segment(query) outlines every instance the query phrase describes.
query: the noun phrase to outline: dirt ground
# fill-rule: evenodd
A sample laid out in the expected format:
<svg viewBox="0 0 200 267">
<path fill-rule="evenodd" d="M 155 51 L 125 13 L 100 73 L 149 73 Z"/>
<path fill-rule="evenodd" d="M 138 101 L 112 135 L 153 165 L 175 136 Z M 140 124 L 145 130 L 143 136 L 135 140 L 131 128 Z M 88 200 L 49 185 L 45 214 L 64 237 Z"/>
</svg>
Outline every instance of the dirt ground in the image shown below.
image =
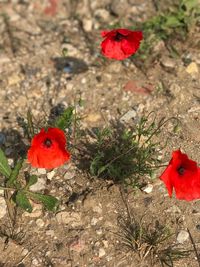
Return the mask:
<svg viewBox="0 0 200 267">
<path fill-rule="evenodd" d="M 161 155 L 163 162 L 168 162 L 171 156 L 171 151 L 180 148 L 194 160 L 200 161 L 200 122 L 199 118 L 200 108 L 200 74 L 199 70 L 200 58 L 199 50 L 200 36 L 199 28 L 183 43 L 177 43 L 177 48 L 181 48 L 182 54 L 178 57 L 172 58 L 162 42 L 154 50 L 160 50 L 159 56 L 145 69 L 139 68 L 129 60 L 122 62 L 111 60 L 103 60 L 99 57 L 101 40 L 100 31 L 107 28 L 112 23 L 122 20 L 126 27 L 130 27 L 136 21 L 143 21 L 156 13 L 154 1 L 136 0 L 93 0 L 68 0 L 52 1 L 52 7 L 47 9 L 51 1 L 4 0 L 0 3 L 0 143 L 11 162 L 13 154 L 23 141 L 21 129 L 18 122 L 20 117 L 25 117 L 28 107 L 38 120 L 56 106 L 60 104 L 67 106 L 74 103 L 80 95 L 83 102 L 80 112 L 83 116 L 82 127 L 89 128 L 100 126 L 120 117 L 131 110 L 136 110 L 137 118 L 154 110 L 158 118 L 176 116 L 181 122 L 181 130 L 177 133 L 173 133 L 171 123 L 167 124 L 160 136 L 161 144 L 168 140 L 168 144 Z M 143 217 L 144 223 L 148 224 L 157 222 L 168 227 L 174 235 L 170 240 L 171 244 L 177 244 L 177 237 L 181 230 L 189 229 L 198 250 L 200 239 L 200 201 L 187 202 L 169 198 L 166 189 L 158 177 L 162 170 L 158 171 L 157 178 L 148 182 L 154 187 L 150 194 L 140 189 L 135 194 L 131 188 L 123 191 L 119 185 L 92 177 L 79 169 L 72 157 L 71 163 L 50 172 L 40 169 L 31 171 L 39 175 L 40 181 L 36 189 L 43 192 L 45 190 L 61 200 L 60 211 L 56 214 L 43 211 L 40 204 L 33 203 L 33 213 L 19 212 L 15 237 L 7 238 L 9 230 L 7 213 L 1 212 L 5 205 L 3 201 L 3 191 L 0 191 L 0 218 L 0 266 L 11 267 L 35 266 L 76 267 L 118 267 L 161 266 L 159 262 L 139 259 L 138 253 L 131 252 L 122 242 L 120 220 L 127 217 L 127 211 L 136 219 Z M 189 256 L 173 263 L 175 267 L 199 267 L 196 254 L 192 251 Z M 179 246 L 186 250 L 193 250 L 193 244 L 188 236 Z M 63 68 L 62 48 L 67 49 L 68 65 Z M 164 8 L 170 1 L 161 1 Z M 24 170 L 29 169 L 29 165 L 25 163 Z M 189 63 L 185 63 L 185 58 L 189 59 Z"/>
</svg>

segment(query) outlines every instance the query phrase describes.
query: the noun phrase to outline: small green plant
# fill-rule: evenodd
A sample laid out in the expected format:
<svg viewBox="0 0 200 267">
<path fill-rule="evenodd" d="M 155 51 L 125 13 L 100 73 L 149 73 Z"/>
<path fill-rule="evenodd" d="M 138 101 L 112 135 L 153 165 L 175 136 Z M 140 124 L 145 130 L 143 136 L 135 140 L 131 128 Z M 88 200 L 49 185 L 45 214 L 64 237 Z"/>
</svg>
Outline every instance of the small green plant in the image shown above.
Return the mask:
<svg viewBox="0 0 200 267">
<path fill-rule="evenodd" d="M 55 197 L 48 195 L 43 194 L 30 191 L 30 187 L 37 182 L 37 175 L 31 175 L 26 172 L 24 175 L 24 180 L 20 179 L 20 172 L 24 160 L 23 158 L 19 159 L 13 169 L 9 166 L 7 159 L 4 154 L 0 148 L 0 172 L 5 178 L 5 186 L 0 186 L 0 189 L 3 189 L 5 192 L 6 200 L 9 201 L 19 207 L 28 212 L 32 212 L 32 208 L 31 204 L 29 200 L 32 200 L 41 202 L 47 210 L 51 211 L 55 211 L 58 205 L 58 201 Z"/>
<path fill-rule="evenodd" d="M 0 172 L 5 178 L 4 184 L 0 185 L 0 189 L 3 189 L 5 193 L 5 197 L 8 209 L 9 216 L 13 222 L 15 221 L 16 207 L 19 207 L 24 210 L 28 212 L 32 212 L 32 206 L 30 200 L 42 203 L 45 209 L 52 211 L 56 211 L 58 206 L 59 202 L 55 197 L 37 192 L 33 192 L 30 190 L 31 186 L 37 183 L 38 179 L 37 175 L 32 175 L 27 172 L 22 173 L 21 169 L 22 169 L 24 160 L 26 157 L 26 151 L 24 151 L 20 158 L 19 157 L 14 167 L 12 168 L 9 166 L 8 161 L 3 151 L 0 148 Z M 52 116 L 48 119 L 50 120 L 44 119 L 38 122 L 34 118 L 30 110 L 27 113 L 27 119 L 18 118 L 18 123 L 23 129 L 24 133 L 24 137 L 30 141 L 39 130 L 41 126 L 41 128 L 55 127 L 62 129 L 63 131 L 68 130 L 68 135 L 71 139 L 76 138 L 76 132 L 78 125 L 80 119 L 78 118 L 75 106 L 70 106 L 67 108 L 62 108 L 62 110 Z"/>
<path fill-rule="evenodd" d="M 116 234 L 120 237 L 121 244 L 125 246 L 128 250 L 133 252 L 137 254 L 142 261 L 147 260 L 150 262 L 152 267 L 158 261 L 162 267 L 166 266 L 173 267 L 173 262 L 183 258 L 187 258 L 191 251 L 181 249 L 173 245 L 169 244 L 172 235 L 167 227 L 162 225 L 157 221 L 153 225 L 153 223 L 146 225 L 142 220 L 138 221 L 134 219 L 129 218 L 129 219 L 120 218 L 119 221 L 120 233 Z"/>
<path fill-rule="evenodd" d="M 178 40 L 182 40 L 187 37 L 188 33 L 192 31 L 194 27 L 200 19 L 200 9 L 199 5 L 198 0 L 180 0 L 178 4 L 173 6 L 169 7 L 168 11 L 161 13 L 161 12 L 136 27 L 141 29 L 144 35 L 144 39 L 137 54 L 135 54 L 133 58 L 138 59 L 145 61 L 151 57 L 152 51 L 155 46 L 160 40 L 164 41 L 166 46 L 172 55 L 176 56 L 179 55 L 177 50 L 171 41 Z"/>
<path fill-rule="evenodd" d="M 121 124 L 114 125 L 108 128 L 96 129 L 93 134 L 94 141 L 85 151 L 90 150 L 89 160 L 90 164 L 90 172 L 92 175 L 107 179 L 112 179 L 114 182 L 121 183 L 135 187 L 142 187 L 142 181 L 147 176 L 153 177 L 156 166 L 160 164 L 158 157 L 158 154 L 161 148 L 159 148 L 160 143 L 156 141 L 156 136 L 160 133 L 162 126 L 168 121 L 163 118 L 157 123 L 155 116 L 151 117 L 154 113 L 150 113 L 147 117 L 143 116 L 135 126 L 128 129 Z"/>
</svg>

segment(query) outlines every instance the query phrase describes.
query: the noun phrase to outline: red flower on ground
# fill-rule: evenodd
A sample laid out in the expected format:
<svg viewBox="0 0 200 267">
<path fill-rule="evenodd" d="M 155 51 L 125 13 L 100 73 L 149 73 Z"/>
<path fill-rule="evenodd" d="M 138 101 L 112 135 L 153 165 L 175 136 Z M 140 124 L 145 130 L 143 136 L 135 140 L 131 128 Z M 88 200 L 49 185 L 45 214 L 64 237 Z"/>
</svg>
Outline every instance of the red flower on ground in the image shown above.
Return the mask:
<svg viewBox="0 0 200 267">
<path fill-rule="evenodd" d="M 122 60 L 134 54 L 138 49 L 140 45 L 141 39 L 142 41 L 143 36 L 141 31 L 133 31 L 126 29 L 116 29 L 114 30 L 101 32 L 102 37 L 105 38 L 102 42 L 101 45 L 102 50 L 102 54 L 109 58 L 117 59 L 118 60 Z"/>
<path fill-rule="evenodd" d="M 69 153 L 65 148 L 66 144 L 66 140 L 64 132 L 58 128 L 49 128 L 46 132 L 45 129 L 41 129 L 40 133 L 36 134 L 33 138 L 32 140 L 30 149 L 28 151 L 28 160 L 33 167 L 50 169 L 58 167 L 62 165 L 71 158 Z"/>
<path fill-rule="evenodd" d="M 176 197 L 178 199 L 183 199 L 188 201 L 196 199 L 200 199 L 200 170 L 197 165 L 198 164 L 194 161 L 189 159 L 187 155 L 183 153 L 179 150 L 172 152 L 172 158 L 169 164 L 160 177 L 160 178 L 165 184 L 168 191 L 170 197 L 172 196 L 173 188 L 175 189 Z"/>
</svg>

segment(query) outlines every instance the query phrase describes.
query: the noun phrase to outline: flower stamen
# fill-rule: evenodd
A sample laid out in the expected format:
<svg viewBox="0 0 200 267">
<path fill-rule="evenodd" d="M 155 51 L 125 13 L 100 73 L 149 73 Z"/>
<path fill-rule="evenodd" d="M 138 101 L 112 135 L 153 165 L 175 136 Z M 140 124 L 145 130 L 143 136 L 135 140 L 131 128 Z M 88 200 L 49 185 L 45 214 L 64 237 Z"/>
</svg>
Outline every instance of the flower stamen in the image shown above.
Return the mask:
<svg viewBox="0 0 200 267">
<path fill-rule="evenodd" d="M 185 171 L 185 168 L 183 166 L 179 166 L 177 169 L 177 173 L 178 171 L 179 175 L 183 176 L 181 175 L 184 175 Z"/>
<path fill-rule="evenodd" d="M 43 143 L 45 147 L 50 148 L 52 144 L 52 141 L 48 138 L 47 137 Z"/>
<path fill-rule="evenodd" d="M 114 38 L 115 41 L 120 42 L 123 38 L 124 40 L 125 36 L 118 32 L 117 32 Z"/>
</svg>

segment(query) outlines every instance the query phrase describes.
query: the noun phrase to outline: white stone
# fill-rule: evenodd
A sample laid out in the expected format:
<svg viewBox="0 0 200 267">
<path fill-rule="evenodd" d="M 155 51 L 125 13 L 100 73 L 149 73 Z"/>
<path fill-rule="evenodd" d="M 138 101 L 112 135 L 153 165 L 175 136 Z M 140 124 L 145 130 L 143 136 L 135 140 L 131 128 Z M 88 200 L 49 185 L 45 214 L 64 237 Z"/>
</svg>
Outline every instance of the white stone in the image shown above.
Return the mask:
<svg viewBox="0 0 200 267">
<path fill-rule="evenodd" d="M 148 184 L 147 186 L 142 189 L 142 191 L 143 191 L 148 194 L 152 192 L 153 188 L 153 185 L 152 184 Z"/>
<path fill-rule="evenodd" d="M 83 22 L 83 27 L 86 32 L 90 32 L 92 30 L 93 24 L 92 19 L 84 18 L 83 17 L 82 24 Z"/>
<path fill-rule="evenodd" d="M 105 256 L 106 253 L 104 249 L 102 248 L 100 248 L 99 251 L 99 255 L 100 259 L 101 257 Z"/>
<path fill-rule="evenodd" d="M 189 239 L 189 233 L 185 230 L 181 230 L 178 234 L 177 239 L 177 243 L 182 244 Z"/>
<path fill-rule="evenodd" d="M 8 161 L 9 166 L 13 166 L 14 162 L 15 161 L 11 158 L 9 158 Z"/>
<path fill-rule="evenodd" d="M 52 179 L 54 176 L 56 172 L 54 170 L 52 171 L 47 173 L 47 177 L 49 180 L 53 180 Z"/>
<path fill-rule="evenodd" d="M 39 218 L 39 219 L 36 220 L 36 223 L 38 227 L 42 228 L 45 224 L 43 220 Z"/>
<path fill-rule="evenodd" d="M 93 226 L 97 224 L 98 220 L 97 218 L 92 218 L 91 222 L 91 226 L 92 224 Z"/>
<path fill-rule="evenodd" d="M 2 218 L 6 215 L 7 209 L 6 201 L 5 201 L 4 197 L 0 197 L 0 218 Z"/>
<path fill-rule="evenodd" d="M 97 231 L 96 229 L 96 233 L 99 235 L 102 235 L 103 232 L 102 229 L 98 229 Z"/>
<path fill-rule="evenodd" d="M 44 168 L 38 168 L 37 170 L 38 174 L 46 174 L 46 169 Z"/>
</svg>

